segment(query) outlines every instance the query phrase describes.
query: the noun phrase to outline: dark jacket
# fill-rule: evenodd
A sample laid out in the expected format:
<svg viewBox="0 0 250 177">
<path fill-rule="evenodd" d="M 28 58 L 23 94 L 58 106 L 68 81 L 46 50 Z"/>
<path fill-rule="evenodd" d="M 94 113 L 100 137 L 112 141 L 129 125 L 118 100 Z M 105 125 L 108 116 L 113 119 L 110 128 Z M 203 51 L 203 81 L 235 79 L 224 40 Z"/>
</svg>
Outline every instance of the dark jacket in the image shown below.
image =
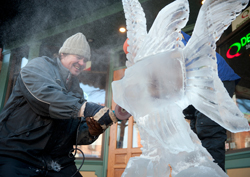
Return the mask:
<svg viewBox="0 0 250 177">
<path fill-rule="evenodd" d="M 77 117 L 80 108 L 84 102 L 83 92 L 79 86 L 78 79 L 70 74 L 69 70 L 62 65 L 59 59 L 53 60 L 47 57 L 40 57 L 32 60 L 22 69 L 16 81 L 15 87 L 0 116 L 0 156 L 11 157 L 18 159 L 31 164 L 39 168 L 44 168 L 51 169 L 51 164 L 57 163 L 62 167 L 74 162 L 74 158 L 69 158 L 68 153 L 76 142 L 76 135 L 78 131 L 78 144 L 90 144 L 98 138 L 89 135 L 88 128 L 85 121 L 81 121 Z"/>
</svg>

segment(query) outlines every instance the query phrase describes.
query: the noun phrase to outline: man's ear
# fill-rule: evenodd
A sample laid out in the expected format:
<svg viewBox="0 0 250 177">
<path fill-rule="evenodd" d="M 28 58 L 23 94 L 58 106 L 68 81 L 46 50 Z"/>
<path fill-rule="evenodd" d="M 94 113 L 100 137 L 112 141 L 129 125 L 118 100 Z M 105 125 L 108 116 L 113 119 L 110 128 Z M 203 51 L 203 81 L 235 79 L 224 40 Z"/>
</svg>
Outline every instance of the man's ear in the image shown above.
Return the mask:
<svg viewBox="0 0 250 177">
<path fill-rule="evenodd" d="M 63 53 L 61 53 L 60 52 L 59 57 L 60 60 L 65 57 L 65 54 Z"/>
</svg>

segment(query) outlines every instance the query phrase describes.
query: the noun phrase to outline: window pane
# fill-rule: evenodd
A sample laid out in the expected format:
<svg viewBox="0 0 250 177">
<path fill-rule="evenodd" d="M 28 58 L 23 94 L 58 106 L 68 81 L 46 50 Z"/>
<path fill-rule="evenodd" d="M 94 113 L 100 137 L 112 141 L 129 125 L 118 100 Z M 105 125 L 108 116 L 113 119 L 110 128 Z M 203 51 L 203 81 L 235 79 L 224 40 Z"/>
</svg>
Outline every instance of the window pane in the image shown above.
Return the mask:
<svg viewBox="0 0 250 177">
<path fill-rule="evenodd" d="M 5 100 L 6 102 L 9 97 L 15 84 L 17 78 L 21 69 L 21 65 L 22 61 L 23 61 L 27 58 L 28 58 L 29 48 L 26 46 L 25 46 L 12 50 L 11 51 L 11 61 L 10 68 L 9 79 L 8 86 L 6 94 L 6 100 Z M 25 59 L 23 59 L 24 57 Z"/>
<path fill-rule="evenodd" d="M 227 134 L 227 138 L 226 145 L 225 147 L 227 151 L 230 151 L 238 149 L 250 148 L 250 131 L 246 132 L 234 133 L 232 133 L 228 131 Z M 237 98 L 237 100 L 236 101 L 239 108 L 243 113 L 245 118 L 249 120 L 247 121 L 250 122 L 250 100 L 248 99 Z"/>
<path fill-rule="evenodd" d="M 128 120 L 124 120 L 120 122 L 118 122 L 117 129 L 117 144 L 116 148 L 127 148 L 128 136 Z"/>
<path fill-rule="evenodd" d="M 138 147 L 142 147 L 141 142 L 141 140 L 138 128 L 136 123 L 134 120 L 133 127 L 133 140 L 132 147 L 134 148 Z"/>
<path fill-rule="evenodd" d="M 85 158 L 101 158 L 102 146 L 102 137 L 103 139 L 102 133 L 97 140 L 93 143 L 89 145 L 85 145 L 77 146 L 79 150 L 80 149 L 84 154 Z M 79 151 L 78 150 L 75 157 L 77 158 L 81 158 L 83 157 L 81 152 Z"/>
<path fill-rule="evenodd" d="M 23 57 L 21 61 L 21 68 L 22 68 L 28 63 L 28 59 L 24 57 Z"/>
</svg>

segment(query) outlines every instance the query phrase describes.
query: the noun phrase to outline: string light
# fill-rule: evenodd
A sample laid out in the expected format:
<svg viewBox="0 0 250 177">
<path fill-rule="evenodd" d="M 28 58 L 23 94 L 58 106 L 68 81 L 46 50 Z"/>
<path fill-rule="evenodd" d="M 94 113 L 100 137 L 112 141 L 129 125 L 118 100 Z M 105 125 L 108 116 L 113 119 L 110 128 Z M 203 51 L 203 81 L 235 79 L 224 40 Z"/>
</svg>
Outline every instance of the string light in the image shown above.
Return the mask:
<svg viewBox="0 0 250 177">
<path fill-rule="evenodd" d="M 120 30 L 119 31 L 122 33 L 126 32 L 126 28 L 122 27 L 118 29 Z"/>
<path fill-rule="evenodd" d="M 202 4 L 204 4 L 206 0 L 202 0 L 201 3 Z"/>
</svg>

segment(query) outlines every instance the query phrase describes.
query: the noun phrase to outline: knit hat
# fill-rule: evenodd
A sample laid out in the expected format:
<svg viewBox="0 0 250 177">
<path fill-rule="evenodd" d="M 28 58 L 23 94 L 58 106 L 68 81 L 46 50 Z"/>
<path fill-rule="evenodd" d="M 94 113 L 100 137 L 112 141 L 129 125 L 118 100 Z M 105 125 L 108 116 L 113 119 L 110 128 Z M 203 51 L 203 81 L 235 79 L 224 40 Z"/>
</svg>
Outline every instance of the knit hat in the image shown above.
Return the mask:
<svg viewBox="0 0 250 177">
<path fill-rule="evenodd" d="M 81 33 L 79 32 L 72 36 L 67 39 L 66 40 L 63 44 L 59 51 L 59 54 L 64 53 L 69 54 L 73 54 L 77 55 L 82 56 L 87 59 L 90 60 L 91 53 L 90 52 L 90 48 L 85 36 Z"/>
</svg>

